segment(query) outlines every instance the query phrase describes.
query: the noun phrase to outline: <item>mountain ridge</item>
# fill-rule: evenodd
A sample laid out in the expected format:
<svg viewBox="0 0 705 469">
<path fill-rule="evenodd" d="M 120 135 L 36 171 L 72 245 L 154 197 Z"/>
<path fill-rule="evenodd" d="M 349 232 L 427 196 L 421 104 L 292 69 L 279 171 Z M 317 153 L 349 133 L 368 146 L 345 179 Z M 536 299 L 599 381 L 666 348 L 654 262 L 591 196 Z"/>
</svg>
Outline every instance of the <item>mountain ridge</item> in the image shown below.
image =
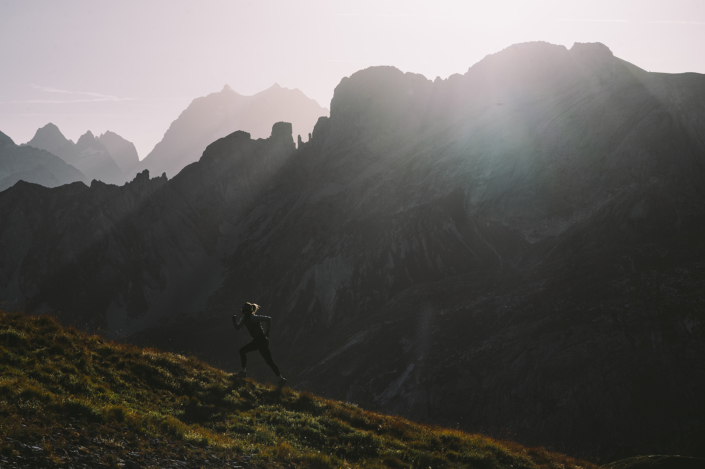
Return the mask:
<svg viewBox="0 0 705 469">
<path fill-rule="evenodd" d="M 26 145 L 47 151 L 59 157 L 66 162 L 76 167 L 84 173 L 89 180 L 97 179 L 112 184 L 120 184 L 124 182 L 125 176 L 101 141 L 93 135 L 90 130 L 83 134 L 76 143 L 64 136 L 56 125 L 50 123 L 36 131 L 35 135 Z"/>
<path fill-rule="evenodd" d="M 0 131 L 0 192 L 5 190 L 12 186 L 20 180 L 43 185 L 47 187 L 53 187 L 78 181 L 85 181 L 85 176 L 76 168 L 66 163 L 58 157 L 43 150 L 16 145 L 10 137 Z"/>
<path fill-rule="evenodd" d="M 27 311 L 72 311 L 73 316 L 58 314 L 62 321 L 131 334 L 131 340 L 180 352 L 188 351 L 229 368 L 235 367 L 229 330 L 222 325 L 242 301 L 256 301 L 276 323 L 271 349 L 303 387 L 421 420 L 514 435 L 522 442 L 541 442 L 608 460 L 646 452 L 698 453 L 705 409 L 695 397 L 705 390 L 702 301 L 704 206 L 703 188 L 705 76 L 650 74 L 606 53 L 604 46 L 565 47 L 536 43 L 506 49 L 460 75 L 434 81 L 388 67 L 368 68 L 342 80 L 334 92 L 330 117 L 319 117 L 310 140 L 295 147 L 291 127 L 282 125 L 266 140 L 254 140 L 245 132 L 235 132 L 209 145 L 201 158 L 168 181 L 147 176 L 128 190 L 98 185 L 75 191 L 46 191 L 56 213 L 73 203 L 85 208 L 69 228 L 56 214 L 36 226 L 30 214 L 46 205 L 23 186 L 0 195 L 0 215 L 13 206 L 27 230 L 57 237 L 63 245 L 32 244 L 23 255 L 22 298 Z M 664 403 L 657 412 L 647 411 L 655 401 Z"/>
<path fill-rule="evenodd" d="M 147 156 L 138 164 L 137 171 L 147 169 L 152 173 L 160 174 L 165 171 L 168 176 L 173 176 L 188 164 L 197 161 L 208 144 L 237 130 L 249 132 L 256 138 L 267 138 L 273 123 L 286 120 L 293 123 L 295 134 L 308 134 L 319 115 L 327 114 L 327 109 L 321 107 L 313 100 L 307 97 L 298 89 L 291 90 L 275 84 L 269 88 L 249 97 L 236 92 L 227 85 L 219 92 L 194 99 L 184 111 L 170 125 L 163 138 Z"/>
</svg>

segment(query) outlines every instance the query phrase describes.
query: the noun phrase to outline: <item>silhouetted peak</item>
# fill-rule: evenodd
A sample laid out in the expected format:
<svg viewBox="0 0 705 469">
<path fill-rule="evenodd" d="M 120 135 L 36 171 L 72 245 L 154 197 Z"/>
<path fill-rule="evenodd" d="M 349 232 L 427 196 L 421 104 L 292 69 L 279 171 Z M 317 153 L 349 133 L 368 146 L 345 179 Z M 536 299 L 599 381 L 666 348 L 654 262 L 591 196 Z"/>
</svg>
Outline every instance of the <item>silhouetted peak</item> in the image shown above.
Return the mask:
<svg viewBox="0 0 705 469">
<path fill-rule="evenodd" d="M 33 137 L 27 144 L 27 145 L 53 152 L 57 149 L 73 143 L 64 136 L 56 125 L 49 123 L 38 129 Z"/>
<path fill-rule="evenodd" d="M 252 140 L 251 135 L 249 132 L 238 130 L 222 138 L 217 140 L 209 145 L 207 149 L 216 144 L 220 145 L 222 143 L 233 144 L 237 144 L 241 142 L 247 142 Z"/>
<path fill-rule="evenodd" d="M 513 44 L 499 52 L 489 55 L 471 67 L 468 72 L 475 71 L 481 73 L 489 73 L 497 76 L 510 75 L 522 80 L 527 81 L 527 74 L 541 73 L 558 74 L 558 68 L 566 66 L 572 67 L 571 60 L 577 60 L 582 62 L 595 63 L 606 62 L 614 57 L 610 49 L 601 43 L 575 43 L 570 50 L 563 46 L 541 41 Z"/>
<path fill-rule="evenodd" d="M 8 136 L 2 132 L 0 130 L 0 147 L 8 145 L 15 145 L 14 141 Z"/>
<path fill-rule="evenodd" d="M 268 88 L 253 95 L 255 97 L 259 97 L 272 98 L 281 94 L 286 91 L 291 91 L 286 88 L 281 87 L 279 84 L 275 83 Z"/>
<path fill-rule="evenodd" d="M 135 188 L 140 191 L 146 188 L 150 190 L 154 190 L 161 186 L 169 180 L 164 172 L 161 176 L 150 179 L 150 173 L 148 169 L 144 169 L 143 171 L 136 173 L 135 177 L 132 180 L 125 183 L 125 186 L 129 186 Z"/>
<path fill-rule="evenodd" d="M 142 182 L 149 181 L 149 171 L 150 170 L 146 169 L 141 172 L 137 173 L 134 179 L 133 178 L 133 182 Z"/>
<path fill-rule="evenodd" d="M 27 143 L 31 146 L 33 141 L 41 140 L 47 142 L 51 141 L 53 143 L 66 143 L 68 140 L 62 133 L 56 125 L 52 123 L 48 123 L 43 127 L 39 128 L 36 132 L 34 137 Z"/>
<path fill-rule="evenodd" d="M 470 67 L 468 72 L 477 71 L 482 71 L 479 73 L 495 73 L 500 70 L 501 73 L 522 74 L 521 70 L 534 69 L 541 68 L 547 64 L 554 64 L 568 57 L 568 51 L 566 47 L 562 45 L 557 45 L 542 41 L 534 41 L 530 42 L 514 44 L 496 53 L 488 55 L 478 62 Z"/>
<path fill-rule="evenodd" d="M 598 42 L 592 43 L 580 43 L 576 42 L 570 50 L 571 54 L 578 54 L 582 56 L 605 57 L 613 57 L 613 53 L 608 47 L 603 44 Z"/>
<path fill-rule="evenodd" d="M 89 130 L 80 137 L 77 143 L 77 145 L 87 145 L 91 144 L 96 140 L 95 137 L 90 130 Z"/>
<path fill-rule="evenodd" d="M 313 140 L 321 141 L 325 140 L 329 134 L 330 126 L 330 118 L 326 116 L 321 116 L 315 125 L 309 141 L 315 141 Z"/>
<path fill-rule="evenodd" d="M 231 85 L 225 84 L 221 92 L 234 92 L 234 90 L 229 86 Z"/>
<path fill-rule="evenodd" d="M 285 122 L 278 122 L 273 125 L 272 130 L 270 138 L 276 140 L 285 140 L 293 142 L 293 128 L 291 123 Z"/>
<path fill-rule="evenodd" d="M 538 54 L 556 52 L 564 52 L 568 50 L 564 45 L 553 44 L 545 41 L 531 41 L 527 42 L 514 44 L 495 54 L 498 55 L 505 53 L 508 51 L 513 51 L 525 53 L 533 53 Z"/>
<path fill-rule="evenodd" d="M 39 128 L 36 132 L 40 132 L 48 134 L 48 135 L 53 134 L 57 134 L 62 136 L 63 138 L 63 135 L 59 129 L 56 125 L 50 122 L 43 127 Z"/>
<path fill-rule="evenodd" d="M 330 115 L 336 118 L 339 123 L 341 132 L 347 135 L 352 135 L 348 130 L 343 131 L 343 127 L 357 129 L 363 128 L 373 129 L 382 123 L 396 126 L 400 119 L 412 118 L 419 110 L 413 109 L 414 103 L 421 103 L 421 98 L 432 88 L 432 82 L 421 74 L 405 73 L 392 66 L 379 66 L 365 69 L 357 72 L 348 77 L 343 78 L 334 91 L 334 95 L 331 101 Z"/>
<path fill-rule="evenodd" d="M 106 142 L 121 143 L 127 144 L 132 146 L 133 144 L 118 134 L 109 130 L 99 136 L 94 138 L 106 145 Z M 84 135 L 93 135 L 90 131 Z"/>
<path fill-rule="evenodd" d="M 424 81 L 428 81 L 421 75 L 417 75 L 409 73 L 405 73 L 393 66 L 375 66 L 355 72 L 349 77 L 344 77 L 334 90 L 334 96 L 330 106 L 333 108 L 336 102 L 342 99 L 346 102 L 347 94 L 352 93 L 355 95 L 353 99 L 362 99 L 363 101 L 356 104 L 368 106 L 368 101 L 374 96 L 381 98 L 389 92 L 394 92 L 394 89 L 401 85 L 405 77 L 422 77 Z M 349 104 L 355 105 L 351 101 Z"/>
<path fill-rule="evenodd" d="M 575 43 L 569 52 L 574 59 L 585 64 L 589 67 L 595 69 L 599 68 L 601 65 L 610 63 L 614 61 L 614 56 L 611 50 L 603 44 L 599 43 Z"/>
<path fill-rule="evenodd" d="M 111 138 L 115 138 L 116 137 L 122 139 L 119 135 L 109 130 L 106 131 L 97 138 L 101 139 L 105 137 Z"/>
</svg>

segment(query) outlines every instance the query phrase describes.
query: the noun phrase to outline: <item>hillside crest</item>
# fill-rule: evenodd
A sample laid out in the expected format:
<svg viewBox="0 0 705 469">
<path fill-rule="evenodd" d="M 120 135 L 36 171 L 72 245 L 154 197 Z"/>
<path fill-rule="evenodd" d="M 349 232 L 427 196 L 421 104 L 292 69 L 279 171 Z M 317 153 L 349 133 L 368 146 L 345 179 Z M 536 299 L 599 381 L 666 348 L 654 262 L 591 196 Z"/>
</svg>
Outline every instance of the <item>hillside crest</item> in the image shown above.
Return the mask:
<svg viewBox="0 0 705 469">
<path fill-rule="evenodd" d="M 357 406 L 231 376 L 196 359 L 120 344 L 61 327 L 50 317 L 0 313 L 0 411 L 4 416 L 0 431 L 0 461 L 18 463 L 20 467 L 89 465 L 182 467 L 184 463 L 206 467 L 241 466 L 334 468 L 343 467 L 465 467 L 478 464 L 490 469 L 547 469 L 559 466 L 565 469 L 595 468 L 592 464 L 537 448 L 525 448 L 510 442 L 499 442 L 480 435 L 415 424 L 404 419 L 364 411 Z"/>
</svg>

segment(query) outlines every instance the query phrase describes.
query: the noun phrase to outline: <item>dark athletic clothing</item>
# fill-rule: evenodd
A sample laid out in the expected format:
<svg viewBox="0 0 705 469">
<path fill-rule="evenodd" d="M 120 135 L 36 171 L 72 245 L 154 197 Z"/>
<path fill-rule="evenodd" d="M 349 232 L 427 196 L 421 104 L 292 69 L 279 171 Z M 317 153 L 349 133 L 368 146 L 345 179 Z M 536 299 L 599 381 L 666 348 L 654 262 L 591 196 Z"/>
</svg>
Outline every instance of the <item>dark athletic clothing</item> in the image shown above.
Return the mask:
<svg viewBox="0 0 705 469">
<path fill-rule="evenodd" d="M 258 339 L 266 339 L 264 332 L 259 322 L 252 320 L 252 314 L 243 319 L 244 324 L 252 338 L 257 340 Z"/>
<path fill-rule="evenodd" d="M 242 368 L 246 368 L 247 358 L 247 353 L 258 350 L 266 362 L 277 376 L 281 375 L 278 367 L 273 360 L 269 348 L 269 342 L 265 335 L 265 331 L 262 328 L 261 323 L 264 322 L 267 324 L 267 332 L 269 332 L 271 321 L 271 317 L 249 314 L 243 316 L 242 319 L 234 323 L 235 328 L 238 329 L 244 325 L 247 329 L 253 340 L 244 346 L 239 351 Z"/>
<path fill-rule="evenodd" d="M 247 360 L 247 353 L 258 350 L 266 362 L 277 376 L 280 376 L 280 372 L 278 367 L 273 360 L 269 348 L 269 340 L 265 337 L 254 339 L 239 350 L 242 368 L 246 368 Z"/>
</svg>

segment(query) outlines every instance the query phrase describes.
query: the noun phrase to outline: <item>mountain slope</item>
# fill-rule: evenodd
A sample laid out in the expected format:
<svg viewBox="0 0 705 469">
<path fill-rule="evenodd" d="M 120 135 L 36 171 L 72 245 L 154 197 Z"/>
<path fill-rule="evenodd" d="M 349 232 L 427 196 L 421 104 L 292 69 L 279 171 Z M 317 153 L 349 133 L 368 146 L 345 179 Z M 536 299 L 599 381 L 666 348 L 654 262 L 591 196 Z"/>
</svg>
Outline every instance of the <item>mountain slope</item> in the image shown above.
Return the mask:
<svg viewBox="0 0 705 469">
<path fill-rule="evenodd" d="M 209 144 L 237 130 L 248 132 L 255 138 L 267 138 L 274 122 L 283 121 L 290 122 L 293 126 L 294 135 L 305 135 L 311 132 L 315 123 L 320 116 L 327 115 L 328 111 L 297 89 L 291 90 L 276 85 L 252 96 L 242 96 L 226 85 L 221 92 L 195 99 L 170 126 L 163 138 L 147 156 L 139 164 L 138 171 L 147 169 L 153 174 L 160 174 L 164 171 L 170 177 L 178 173 L 182 168 L 198 159 Z"/>
<path fill-rule="evenodd" d="M 35 136 L 25 145 L 45 150 L 60 157 L 66 162 L 76 167 L 90 180 L 94 179 L 111 184 L 123 184 L 125 176 L 117 165 L 104 145 L 89 131 L 82 135 L 76 143 L 65 138 L 58 128 L 50 123 L 36 131 Z"/>
<path fill-rule="evenodd" d="M 79 170 L 46 151 L 28 147 L 18 146 L 7 136 L 0 131 L 0 191 L 3 191 L 21 180 L 42 185 L 46 187 L 53 187 L 77 181 L 85 181 L 85 177 Z"/>
<path fill-rule="evenodd" d="M 0 146 L 15 145 L 14 141 L 8 136 L 0 131 Z"/>
<path fill-rule="evenodd" d="M 351 404 L 327 400 L 308 394 L 262 385 L 248 379 L 238 379 L 193 358 L 119 344 L 63 328 L 47 316 L 33 317 L 0 313 L 0 348 L 2 376 L 0 383 L 0 410 L 2 414 L 0 460 L 16 467 L 63 467 L 82 464 L 135 467 L 145 465 L 164 467 L 292 467 L 332 468 L 337 467 L 468 467 L 541 469 L 550 467 L 575 468 L 596 467 L 591 464 L 537 448 L 525 448 L 510 442 L 499 442 L 480 435 L 418 425 L 403 419 L 367 412 Z"/>
<path fill-rule="evenodd" d="M 256 200 L 269 181 L 269 177 L 279 169 L 295 149 L 291 134 L 291 125 L 281 123 L 274 126 L 270 139 L 252 141 L 247 133 L 238 132 L 210 146 L 228 155 L 213 162 L 207 154 L 202 158 L 210 164 L 191 164 L 169 182 L 164 176 L 150 179 L 146 170 L 120 188 L 95 181 L 89 186 L 74 184 L 50 191 L 38 186 L 21 184 L 0 195 L 1 210 L 0 230 L 11 239 L 19 233 L 24 233 L 10 254 L 9 244 L 3 255 L 22 260 L 5 266 L 0 285 L 5 291 L 5 300 L 16 308 L 30 311 L 55 310 L 63 321 L 91 329 L 107 329 L 111 335 L 129 334 L 149 326 L 161 318 L 173 315 L 175 310 L 192 314 L 204 307 L 209 294 L 221 284 L 220 260 L 228 244 L 219 239 L 222 224 L 230 217 L 236 217 Z M 216 193 L 201 191 L 204 186 L 218 189 Z M 10 282 L 16 282 L 18 287 L 8 294 Z M 81 305 L 74 304 L 79 296 Z"/>
<path fill-rule="evenodd" d="M 133 143 L 128 141 L 119 135 L 108 130 L 97 138 L 105 147 L 122 172 L 126 175 L 131 174 L 134 168 L 140 161 L 135 147 Z"/>
<path fill-rule="evenodd" d="M 268 140 L 254 140 L 240 131 L 212 143 L 198 160 L 169 181 L 145 177 L 118 189 L 99 184 L 44 190 L 23 183 L 0 195 L 0 235 L 17 240 L 13 264 L 3 268 L 3 288 L 16 278 L 10 298 L 30 312 L 55 311 L 61 320 L 176 351 L 188 351 L 231 369 L 236 366 L 228 316 L 245 301 L 256 301 L 274 320 L 272 350 L 298 386 L 422 420 L 512 436 L 523 442 L 547 444 L 603 459 L 654 452 L 700 455 L 705 426 L 703 312 L 705 201 L 705 76 L 694 74 L 672 75 L 648 73 L 617 58 L 602 44 L 563 46 L 533 43 L 516 45 L 482 60 L 465 74 L 434 81 L 389 67 L 369 68 L 342 80 L 336 89 L 329 118 L 320 118 L 309 141 L 295 148 L 290 125 L 277 124 Z"/>
</svg>

